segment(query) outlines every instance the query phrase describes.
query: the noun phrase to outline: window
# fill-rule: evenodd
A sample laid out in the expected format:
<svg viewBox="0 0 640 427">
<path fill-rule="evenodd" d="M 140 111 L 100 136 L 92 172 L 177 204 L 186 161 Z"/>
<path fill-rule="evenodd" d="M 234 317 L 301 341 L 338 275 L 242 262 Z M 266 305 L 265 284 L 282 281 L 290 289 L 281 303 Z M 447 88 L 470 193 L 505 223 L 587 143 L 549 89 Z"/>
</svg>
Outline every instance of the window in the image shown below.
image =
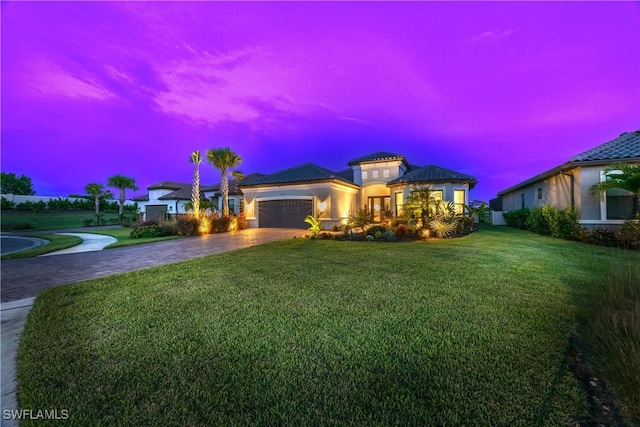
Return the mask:
<svg viewBox="0 0 640 427">
<path fill-rule="evenodd" d="M 385 169 L 384 171 L 383 169 L 383 176 L 384 178 L 388 178 L 390 175 L 389 169 Z"/>
<path fill-rule="evenodd" d="M 373 170 L 372 173 L 372 177 L 373 179 L 377 179 L 378 177 L 378 172 L 377 170 Z"/>
<path fill-rule="evenodd" d="M 463 190 L 454 190 L 454 198 L 455 210 L 457 214 L 460 214 L 464 213 L 465 197 L 465 191 Z"/>
<path fill-rule="evenodd" d="M 434 199 L 438 201 L 442 201 L 443 199 L 443 190 L 434 190 L 430 191 L 430 196 Z"/>
<path fill-rule="evenodd" d="M 403 198 L 403 194 L 402 192 L 398 192 L 396 193 L 395 194 L 395 213 L 396 217 L 400 217 L 402 214 Z"/>
<path fill-rule="evenodd" d="M 613 189 L 606 192 L 606 214 L 608 220 L 623 219 L 630 219 L 634 217 L 636 213 L 637 201 L 633 193 L 626 190 L 618 189 Z"/>
<path fill-rule="evenodd" d="M 368 179 L 368 172 L 366 171 L 362 171 L 362 179 L 364 180 Z"/>
<path fill-rule="evenodd" d="M 521 209 L 525 209 L 525 195 L 523 192 L 521 195 Z"/>
<path fill-rule="evenodd" d="M 228 199 L 229 211 L 231 213 L 235 213 L 235 199 Z"/>
<path fill-rule="evenodd" d="M 537 197 L 539 200 L 542 199 L 542 188 L 538 188 L 537 191 Z"/>
</svg>

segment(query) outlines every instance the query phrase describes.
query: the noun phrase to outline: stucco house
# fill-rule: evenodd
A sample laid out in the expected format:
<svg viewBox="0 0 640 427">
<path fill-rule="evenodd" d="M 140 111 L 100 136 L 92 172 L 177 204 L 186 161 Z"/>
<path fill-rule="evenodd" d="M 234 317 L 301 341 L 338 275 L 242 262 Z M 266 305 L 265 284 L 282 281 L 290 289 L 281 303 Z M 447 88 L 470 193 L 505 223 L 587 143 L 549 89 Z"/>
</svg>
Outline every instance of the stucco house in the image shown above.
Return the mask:
<svg viewBox="0 0 640 427">
<path fill-rule="evenodd" d="M 375 221 L 399 215 L 405 200 L 410 196 L 413 188 L 429 185 L 437 198 L 454 202 L 461 212 L 469 199 L 469 192 L 477 182 L 475 177 L 433 165 L 419 166 L 409 164 L 403 155 L 381 151 L 351 160 L 345 170 L 334 172 L 312 163 L 308 163 L 252 179 L 246 179 L 239 183 L 244 199 L 244 210 L 250 227 L 283 227 L 306 228 L 304 221 L 306 215 L 318 216 L 326 228 L 344 223 L 361 208 L 367 207 L 372 214 Z"/>
<path fill-rule="evenodd" d="M 502 205 L 502 210 L 507 211 L 525 208 L 535 208 L 544 205 L 552 205 L 560 209 L 571 205 L 579 210 L 579 223 L 584 227 L 591 230 L 598 226 L 613 229 L 622 224 L 625 219 L 632 218 L 637 212 L 637 201 L 632 193 L 624 190 L 609 190 L 603 198 L 589 194 L 589 189 L 595 184 L 606 179 L 604 169 L 613 163 L 622 162 L 632 164 L 640 164 L 640 130 L 622 133 L 619 137 L 574 156 L 568 161 L 542 173 L 497 193 L 500 200 L 491 201 L 495 205 Z"/>
</svg>

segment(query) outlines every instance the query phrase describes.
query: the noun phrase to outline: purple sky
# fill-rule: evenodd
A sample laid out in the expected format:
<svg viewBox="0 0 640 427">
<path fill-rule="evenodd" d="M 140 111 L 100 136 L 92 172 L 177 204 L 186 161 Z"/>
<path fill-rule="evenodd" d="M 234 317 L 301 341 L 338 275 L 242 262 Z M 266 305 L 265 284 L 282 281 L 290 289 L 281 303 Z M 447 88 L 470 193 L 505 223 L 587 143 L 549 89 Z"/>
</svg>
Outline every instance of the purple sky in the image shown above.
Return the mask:
<svg viewBox="0 0 640 427">
<path fill-rule="evenodd" d="M 231 2 L 1 2 L 2 17 L 2 171 L 30 175 L 38 195 L 81 193 L 88 182 L 105 182 L 108 176 L 117 173 L 134 177 L 141 188 L 161 180 L 191 181 L 193 166 L 187 161 L 192 150 L 230 145 L 243 159 L 241 171 L 267 173 L 311 161 L 333 170 L 345 169 L 349 159 L 380 150 L 403 153 L 412 164 L 434 164 L 476 176 L 479 182 L 470 197 L 489 201 L 498 191 L 567 160 L 570 156 L 640 127 L 640 7 L 637 2 L 407 2 L 302 3 Z M 219 182 L 218 172 L 204 164 L 201 174 L 204 185 Z"/>
</svg>

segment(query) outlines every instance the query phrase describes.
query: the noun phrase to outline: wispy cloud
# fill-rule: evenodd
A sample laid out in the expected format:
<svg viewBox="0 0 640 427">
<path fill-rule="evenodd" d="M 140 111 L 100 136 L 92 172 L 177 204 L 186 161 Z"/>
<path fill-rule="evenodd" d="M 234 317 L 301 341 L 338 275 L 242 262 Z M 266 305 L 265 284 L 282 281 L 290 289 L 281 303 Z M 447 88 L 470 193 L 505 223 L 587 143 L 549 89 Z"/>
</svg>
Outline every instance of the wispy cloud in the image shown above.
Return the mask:
<svg viewBox="0 0 640 427">
<path fill-rule="evenodd" d="M 475 35 L 464 41 L 458 45 L 473 44 L 485 44 L 495 42 L 499 40 L 505 39 L 509 37 L 517 31 L 517 29 L 495 29 L 497 30 L 488 31 Z"/>
<path fill-rule="evenodd" d="M 98 100 L 102 101 L 111 99 L 117 96 L 107 89 L 93 77 L 87 73 L 79 73 L 75 74 L 65 69 L 53 61 L 47 58 L 34 58 L 31 62 L 31 67 L 25 71 L 28 77 L 23 81 L 27 82 L 28 91 L 32 96 L 41 97 L 45 97 L 60 96 L 70 98 L 82 98 Z"/>
</svg>

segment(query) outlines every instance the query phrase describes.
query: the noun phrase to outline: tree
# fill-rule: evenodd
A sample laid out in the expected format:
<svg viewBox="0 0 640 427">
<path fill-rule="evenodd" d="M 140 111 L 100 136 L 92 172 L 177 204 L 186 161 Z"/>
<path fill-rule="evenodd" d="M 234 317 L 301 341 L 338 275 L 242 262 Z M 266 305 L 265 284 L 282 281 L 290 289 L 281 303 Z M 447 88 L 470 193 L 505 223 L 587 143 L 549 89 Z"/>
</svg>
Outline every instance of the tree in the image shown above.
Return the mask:
<svg viewBox="0 0 640 427">
<path fill-rule="evenodd" d="M 433 192 L 430 186 L 424 186 L 426 187 L 415 188 L 412 190 L 411 195 L 405 202 L 402 208 L 404 216 L 409 217 L 413 215 L 416 219 L 420 219 L 423 226 L 426 226 L 431 218 L 435 217 L 435 209 L 437 200 L 433 196 Z"/>
<path fill-rule="evenodd" d="M 636 212 L 640 212 L 640 165 L 632 165 L 625 163 L 615 163 L 604 169 L 606 180 L 594 185 L 590 188 L 590 194 L 602 197 L 608 190 L 615 189 L 622 189 L 632 192 L 635 196 L 637 205 L 636 208 Z M 610 173 L 614 171 L 619 171 L 622 173 Z"/>
<path fill-rule="evenodd" d="M 9 173 L 1 172 L 1 178 L 0 176 L 1 186 L 1 193 L 4 194 L 27 195 L 35 195 L 35 191 L 33 190 L 31 178 L 24 175 L 16 176 L 16 173 Z"/>
<path fill-rule="evenodd" d="M 192 190 L 191 198 L 191 202 L 195 217 L 198 218 L 200 217 L 200 185 L 199 166 L 202 161 L 201 154 L 199 150 L 195 150 L 190 156 L 190 160 L 194 165 L 194 172 Z"/>
<path fill-rule="evenodd" d="M 230 172 L 230 169 L 235 167 L 240 164 L 242 160 L 241 157 L 234 152 L 228 147 L 222 147 L 224 148 L 211 149 L 207 150 L 207 162 L 214 166 L 216 169 L 220 170 L 221 176 L 220 189 L 223 199 L 223 210 L 222 214 L 225 216 L 229 215 L 228 199 L 229 185 L 228 180 L 230 173 L 239 180 L 242 176 L 241 172 L 237 171 Z"/>
<path fill-rule="evenodd" d="M 94 198 L 95 211 L 96 219 L 96 225 L 100 225 L 100 200 L 111 194 L 109 191 L 105 191 L 103 184 L 91 183 L 85 187 L 85 193 L 90 196 Z"/>
<path fill-rule="evenodd" d="M 116 174 L 108 178 L 107 183 L 109 187 L 117 188 L 119 191 L 119 223 L 122 224 L 123 220 L 123 216 L 125 197 L 125 190 L 130 189 L 134 191 L 138 190 L 134 179 L 123 175 Z"/>
</svg>

